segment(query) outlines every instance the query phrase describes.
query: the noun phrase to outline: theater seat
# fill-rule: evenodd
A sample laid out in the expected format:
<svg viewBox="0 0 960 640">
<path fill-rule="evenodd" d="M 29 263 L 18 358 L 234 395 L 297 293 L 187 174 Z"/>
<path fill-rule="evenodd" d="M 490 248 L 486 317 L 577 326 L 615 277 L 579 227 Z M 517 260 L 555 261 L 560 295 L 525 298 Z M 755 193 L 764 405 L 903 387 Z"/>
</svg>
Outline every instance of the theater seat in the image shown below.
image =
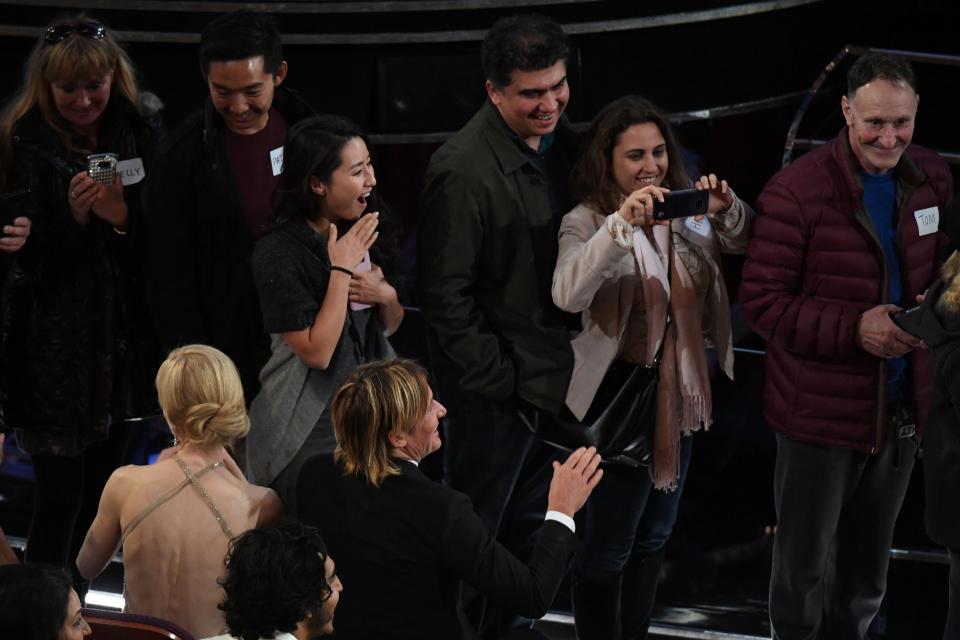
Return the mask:
<svg viewBox="0 0 960 640">
<path fill-rule="evenodd" d="M 83 616 L 92 629 L 92 638 L 102 640 L 196 640 L 193 636 L 175 624 L 153 617 L 129 614 L 97 609 L 83 609 Z"/>
</svg>

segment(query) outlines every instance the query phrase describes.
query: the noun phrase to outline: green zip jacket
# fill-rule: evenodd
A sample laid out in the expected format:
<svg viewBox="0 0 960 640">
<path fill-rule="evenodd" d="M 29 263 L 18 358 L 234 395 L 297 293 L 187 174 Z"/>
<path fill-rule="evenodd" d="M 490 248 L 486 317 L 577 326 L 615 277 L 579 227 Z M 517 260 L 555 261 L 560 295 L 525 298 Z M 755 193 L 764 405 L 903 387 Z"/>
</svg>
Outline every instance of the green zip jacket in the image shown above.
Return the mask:
<svg viewBox="0 0 960 640">
<path fill-rule="evenodd" d="M 551 215 L 545 175 L 518 145 L 517 138 L 488 101 L 464 127 L 433 154 L 427 169 L 421 203 L 418 237 L 418 298 L 424 317 L 437 338 L 445 356 L 461 369 L 460 387 L 502 402 L 517 397 L 549 411 L 558 411 L 562 406 L 574 363 L 563 315 L 553 304 L 550 292 L 557 251 L 558 218 Z M 557 128 L 555 145 L 571 166 L 577 138 L 564 119 Z"/>
</svg>

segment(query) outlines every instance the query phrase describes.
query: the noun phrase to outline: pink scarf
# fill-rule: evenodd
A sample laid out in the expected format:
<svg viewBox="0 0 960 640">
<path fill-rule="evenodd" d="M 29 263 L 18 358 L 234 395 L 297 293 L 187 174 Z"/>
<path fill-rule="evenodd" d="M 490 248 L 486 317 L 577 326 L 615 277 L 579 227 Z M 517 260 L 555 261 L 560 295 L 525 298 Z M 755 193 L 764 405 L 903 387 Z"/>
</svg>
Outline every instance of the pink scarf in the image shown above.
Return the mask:
<svg viewBox="0 0 960 640">
<path fill-rule="evenodd" d="M 664 225 L 652 226 L 652 241 L 644 229 L 636 229 L 633 239 L 643 290 L 647 324 L 646 347 L 649 363 L 655 358 L 668 316 L 673 319 L 665 334 L 657 390 L 657 407 L 654 437 L 654 458 L 651 473 L 656 489 L 675 491 L 679 474 L 679 445 L 681 436 L 712 425 L 712 399 L 702 331 L 702 314 L 693 280 L 673 245 L 671 227 Z"/>
</svg>

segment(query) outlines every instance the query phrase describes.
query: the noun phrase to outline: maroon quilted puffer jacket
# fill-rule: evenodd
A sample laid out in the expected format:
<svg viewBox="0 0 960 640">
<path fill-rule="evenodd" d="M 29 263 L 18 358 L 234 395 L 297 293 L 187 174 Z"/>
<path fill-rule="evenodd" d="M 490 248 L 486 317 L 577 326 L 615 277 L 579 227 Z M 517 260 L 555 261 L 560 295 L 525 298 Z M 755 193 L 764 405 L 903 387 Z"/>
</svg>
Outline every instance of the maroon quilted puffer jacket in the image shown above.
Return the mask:
<svg viewBox="0 0 960 640">
<path fill-rule="evenodd" d="M 772 428 L 800 441 L 871 451 L 882 449 L 885 431 L 885 361 L 862 350 L 857 344 L 857 323 L 862 312 L 887 301 L 887 264 L 862 201 L 863 189 L 856 174 L 856 164 L 845 127 L 835 140 L 803 156 L 771 178 L 758 201 L 758 212 L 739 293 L 744 315 L 755 331 L 767 340 L 764 416 Z M 913 301 L 937 276 L 939 250 L 947 241 L 940 232 L 920 236 L 914 212 L 936 206 L 942 216 L 952 193 L 952 178 L 946 163 L 932 151 L 911 144 L 895 169 L 899 215 L 897 234 L 905 300 Z M 919 429 L 923 428 L 930 401 L 930 364 L 927 352 L 916 351 L 908 358 L 913 374 Z"/>
</svg>

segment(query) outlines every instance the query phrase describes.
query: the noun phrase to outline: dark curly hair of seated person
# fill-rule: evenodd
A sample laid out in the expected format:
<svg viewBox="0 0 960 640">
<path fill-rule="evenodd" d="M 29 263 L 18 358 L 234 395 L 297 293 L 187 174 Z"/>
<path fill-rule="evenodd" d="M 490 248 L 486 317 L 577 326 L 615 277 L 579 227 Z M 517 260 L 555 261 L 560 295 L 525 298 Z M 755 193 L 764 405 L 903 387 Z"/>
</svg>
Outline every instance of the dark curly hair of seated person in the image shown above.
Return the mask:
<svg viewBox="0 0 960 640">
<path fill-rule="evenodd" d="M 72 587 L 70 578 L 62 569 L 41 564 L 17 564 L 0 566 L 0 639 L 15 638 L 22 640 L 57 640 L 67 618 L 68 603 Z"/>
<path fill-rule="evenodd" d="M 225 600 L 217 607 L 223 611 L 230 634 L 243 640 L 257 640 L 274 636 L 276 632 L 293 632 L 299 622 L 307 618 L 308 614 L 317 615 L 323 603 L 331 597 L 332 590 L 327 580 L 325 562 L 328 554 L 318 529 L 288 520 L 273 527 L 249 530 L 232 541 L 225 561 L 227 573 L 218 581 L 225 591 Z"/>
</svg>

